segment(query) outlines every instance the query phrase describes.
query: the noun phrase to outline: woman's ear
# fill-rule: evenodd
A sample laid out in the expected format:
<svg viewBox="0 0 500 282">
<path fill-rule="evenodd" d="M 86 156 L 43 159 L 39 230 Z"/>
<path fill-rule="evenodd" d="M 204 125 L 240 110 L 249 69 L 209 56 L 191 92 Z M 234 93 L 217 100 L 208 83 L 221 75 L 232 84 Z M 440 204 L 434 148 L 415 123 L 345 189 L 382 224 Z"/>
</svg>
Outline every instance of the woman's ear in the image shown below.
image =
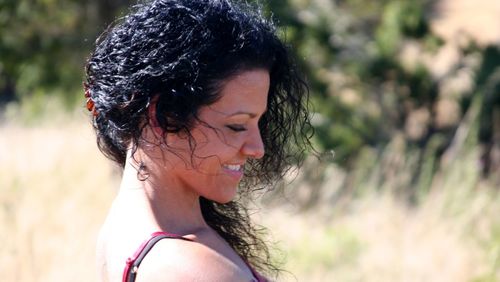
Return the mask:
<svg viewBox="0 0 500 282">
<path fill-rule="evenodd" d="M 152 98 L 150 103 L 148 107 L 148 115 L 149 121 L 148 121 L 151 128 L 157 137 L 162 136 L 164 132 L 163 133 L 163 129 L 160 126 L 157 117 L 157 105 L 159 97 L 158 95 L 157 95 Z"/>
</svg>

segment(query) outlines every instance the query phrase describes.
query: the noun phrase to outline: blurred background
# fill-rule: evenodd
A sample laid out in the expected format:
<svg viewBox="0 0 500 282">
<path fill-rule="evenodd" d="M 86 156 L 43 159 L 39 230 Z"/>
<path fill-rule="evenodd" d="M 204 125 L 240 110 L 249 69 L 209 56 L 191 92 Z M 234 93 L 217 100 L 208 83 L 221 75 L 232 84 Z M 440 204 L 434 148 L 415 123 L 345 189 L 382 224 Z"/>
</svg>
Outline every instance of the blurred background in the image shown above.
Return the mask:
<svg viewBox="0 0 500 282">
<path fill-rule="evenodd" d="M 321 156 L 307 158 L 305 166 L 259 199 L 255 220 L 269 228 L 269 241 L 273 243 L 275 258 L 289 273 L 283 273 L 282 281 L 500 281 L 500 2 L 496 0 L 273 0 L 261 2 L 280 27 L 280 34 L 293 48 L 298 63 L 307 76 L 311 92 L 316 133 L 314 143 Z M 0 270 L 3 281 L 95 281 L 94 248 L 98 231 L 118 186 L 119 170 L 99 154 L 84 103 L 82 85 L 84 65 L 98 35 L 118 16 L 123 15 L 134 1 L 116 0 L 0 0 L 0 242 Z"/>
</svg>

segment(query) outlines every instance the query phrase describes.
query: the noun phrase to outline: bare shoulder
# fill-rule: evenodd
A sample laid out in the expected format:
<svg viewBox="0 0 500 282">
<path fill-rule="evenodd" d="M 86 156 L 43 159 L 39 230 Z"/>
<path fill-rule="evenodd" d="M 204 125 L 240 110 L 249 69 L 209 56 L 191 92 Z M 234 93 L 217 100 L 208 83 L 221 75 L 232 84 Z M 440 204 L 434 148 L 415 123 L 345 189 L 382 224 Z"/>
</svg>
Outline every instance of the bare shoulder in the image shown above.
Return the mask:
<svg viewBox="0 0 500 282">
<path fill-rule="evenodd" d="M 215 251 L 202 244 L 195 242 L 176 239 L 163 239 L 157 243 L 147 255 L 139 267 L 136 282 L 196 281 L 250 281 L 249 277 L 235 264 Z"/>
</svg>

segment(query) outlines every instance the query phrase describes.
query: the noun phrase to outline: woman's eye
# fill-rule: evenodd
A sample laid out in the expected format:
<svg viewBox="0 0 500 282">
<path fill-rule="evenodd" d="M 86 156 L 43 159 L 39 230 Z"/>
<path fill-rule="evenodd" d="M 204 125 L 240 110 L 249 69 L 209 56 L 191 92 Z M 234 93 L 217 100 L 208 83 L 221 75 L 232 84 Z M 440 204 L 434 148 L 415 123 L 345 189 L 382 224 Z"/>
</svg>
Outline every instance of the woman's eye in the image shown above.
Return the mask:
<svg viewBox="0 0 500 282">
<path fill-rule="evenodd" d="M 239 125 L 227 125 L 226 127 L 233 131 L 238 132 L 244 131 L 247 129 L 243 126 Z"/>
</svg>

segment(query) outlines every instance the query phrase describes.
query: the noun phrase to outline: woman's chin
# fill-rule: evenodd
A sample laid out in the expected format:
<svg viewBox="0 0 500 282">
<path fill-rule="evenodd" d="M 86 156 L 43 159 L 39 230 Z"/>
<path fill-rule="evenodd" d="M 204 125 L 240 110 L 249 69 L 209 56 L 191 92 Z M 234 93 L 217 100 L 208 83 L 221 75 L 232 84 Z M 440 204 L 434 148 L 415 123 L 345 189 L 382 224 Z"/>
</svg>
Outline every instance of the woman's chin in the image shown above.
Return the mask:
<svg viewBox="0 0 500 282">
<path fill-rule="evenodd" d="M 224 204 L 228 203 L 232 201 L 236 198 L 237 192 L 237 187 L 231 187 L 226 189 L 223 191 L 225 192 L 212 198 L 211 200 L 220 204 Z"/>
</svg>

